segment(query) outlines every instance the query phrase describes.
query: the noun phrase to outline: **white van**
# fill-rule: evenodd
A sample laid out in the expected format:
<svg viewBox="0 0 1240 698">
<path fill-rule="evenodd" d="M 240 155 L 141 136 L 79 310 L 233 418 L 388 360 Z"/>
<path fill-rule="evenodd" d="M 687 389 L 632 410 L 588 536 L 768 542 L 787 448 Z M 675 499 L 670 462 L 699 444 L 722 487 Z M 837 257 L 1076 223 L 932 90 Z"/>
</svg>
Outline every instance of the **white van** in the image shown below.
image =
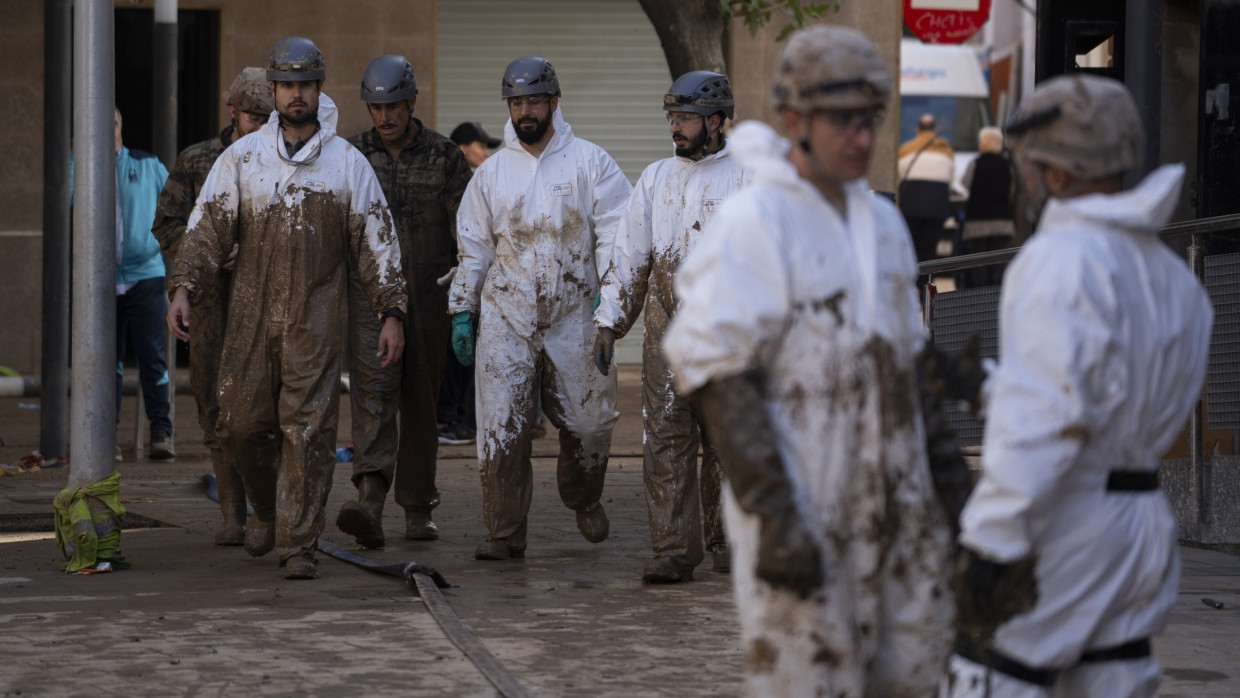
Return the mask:
<svg viewBox="0 0 1240 698">
<path fill-rule="evenodd" d="M 953 189 L 959 192 L 961 179 L 969 163 L 978 153 L 977 135 L 980 128 L 991 124 L 988 84 L 977 54 L 972 47 L 961 45 L 927 44 L 915 39 L 903 39 L 901 43 L 900 104 L 900 143 L 906 142 L 915 136 L 917 122 L 922 114 L 932 113 L 938 124 L 938 135 L 949 140 L 955 154 L 955 179 Z"/>
</svg>

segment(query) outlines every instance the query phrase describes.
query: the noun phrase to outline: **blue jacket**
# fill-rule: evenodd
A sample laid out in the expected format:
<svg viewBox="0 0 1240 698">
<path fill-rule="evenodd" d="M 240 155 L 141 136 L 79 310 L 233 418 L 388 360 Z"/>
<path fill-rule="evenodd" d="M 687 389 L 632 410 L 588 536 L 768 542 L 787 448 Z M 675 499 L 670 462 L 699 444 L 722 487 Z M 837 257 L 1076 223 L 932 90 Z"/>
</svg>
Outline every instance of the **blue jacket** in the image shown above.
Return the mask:
<svg viewBox="0 0 1240 698">
<path fill-rule="evenodd" d="M 159 245 L 151 231 L 155 216 L 157 200 L 168 175 L 166 168 L 153 154 L 122 147 L 115 161 L 117 186 L 119 191 L 124 219 L 122 260 L 116 268 L 116 284 L 130 283 L 150 278 L 164 277 L 165 269 Z"/>
</svg>

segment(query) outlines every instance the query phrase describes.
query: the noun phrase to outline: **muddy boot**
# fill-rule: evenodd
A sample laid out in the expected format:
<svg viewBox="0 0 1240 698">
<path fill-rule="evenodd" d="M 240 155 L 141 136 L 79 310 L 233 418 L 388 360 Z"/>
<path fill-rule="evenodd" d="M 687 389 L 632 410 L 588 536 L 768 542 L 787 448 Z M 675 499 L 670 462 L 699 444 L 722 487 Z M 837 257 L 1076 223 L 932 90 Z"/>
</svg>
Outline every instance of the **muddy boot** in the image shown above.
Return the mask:
<svg viewBox="0 0 1240 698">
<path fill-rule="evenodd" d="M 292 580 L 304 580 L 317 579 L 319 576 L 317 559 L 312 555 L 296 555 L 286 560 L 284 564 L 285 569 L 284 578 Z"/>
<path fill-rule="evenodd" d="M 358 543 L 365 548 L 372 549 L 382 548 L 385 544 L 385 537 L 382 525 L 382 512 L 387 492 L 382 476 L 375 473 L 364 474 L 358 484 L 358 501 L 349 501 L 342 506 L 336 521 L 337 527 L 342 531 L 355 537 Z"/>
<path fill-rule="evenodd" d="M 486 561 L 495 561 L 524 558 L 524 551 L 515 550 L 509 546 L 507 542 L 503 540 L 489 540 L 482 543 L 476 548 L 475 555 L 475 559 Z"/>
<path fill-rule="evenodd" d="M 579 530 L 586 539 L 593 543 L 598 543 L 606 539 L 609 534 L 609 520 L 601 504 L 597 501 L 576 512 L 576 519 Z"/>
<path fill-rule="evenodd" d="M 406 514 L 406 530 L 405 537 L 410 540 L 421 541 L 437 540 L 439 536 L 438 527 L 431 521 L 431 512 L 407 509 Z"/>
<path fill-rule="evenodd" d="M 246 552 L 255 557 L 260 557 L 272 551 L 275 546 L 275 523 L 274 518 L 269 521 L 262 521 L 256 515 L 248 518 L 244 539 L 244 545 Z"/>
<path fill-rule="evenodd" d="M 213 468 L 216 478 L 217 493 L 224 524 L 216 534 L 214 541 L 217 546 L 242 546 L 245 539 L 247 508 L 243 482 L 240 474 L 223 460 L 222 454 L 218 449 L 211 451 Z"/>
<path fill-rule="evenodd" d="M 693 577 L 692 569 L 683 569 L 672 559 L 668 557 L 658 556 L 646 563 L 643 568 L 642 584 L 667 584 L 691 581 Z"/>
</svg>

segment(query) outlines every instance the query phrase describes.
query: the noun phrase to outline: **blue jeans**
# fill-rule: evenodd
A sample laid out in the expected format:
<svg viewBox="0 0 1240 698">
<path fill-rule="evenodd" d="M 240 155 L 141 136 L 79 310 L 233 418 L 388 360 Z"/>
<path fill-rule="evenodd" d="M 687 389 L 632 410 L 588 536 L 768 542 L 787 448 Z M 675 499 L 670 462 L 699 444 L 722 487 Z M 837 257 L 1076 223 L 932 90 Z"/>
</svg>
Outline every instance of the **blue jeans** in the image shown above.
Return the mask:
<svg viewBox="0 0 1240 698">
<path fill-rule="evenodd" d="M 122 393 L 123 366 L 127 348 L 131 340 L 137 361 L 141 388 L 152 435 L 160 429 L 172 435 L 169 396 L 169 373 L 167 369 L 166 352 L 165 318 L 167 307 L 164 276 L 139 281 L 124 294 L 116 297 L 116 344 L 117 366 L 116 391 L 117 419 L 119 424 Z"/>
</svg>

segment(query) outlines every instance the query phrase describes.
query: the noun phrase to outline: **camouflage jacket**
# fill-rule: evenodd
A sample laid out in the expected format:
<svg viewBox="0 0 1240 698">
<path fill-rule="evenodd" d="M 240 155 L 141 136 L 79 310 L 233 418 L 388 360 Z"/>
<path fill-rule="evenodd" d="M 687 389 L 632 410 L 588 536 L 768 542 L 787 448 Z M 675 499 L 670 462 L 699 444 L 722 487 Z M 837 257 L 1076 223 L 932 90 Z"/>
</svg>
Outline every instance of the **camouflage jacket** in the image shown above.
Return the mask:
<svg viewBox="0 0 1240 698">
<path fill-rule="evenodd" d="M 233 124 L 229 124 L 218 136 L 187 147 L 179 155 L 158 198 L 155 218 L 152 228 L 152 232 L 164 253 L 175 259 L 185 232 L 188 220 L 193 209 L 198 195 L 213 165 L 223 151 L 236 140 Z"/>
<path fill-rule="evenodd" d="M 472 174 L 458 146 L 441 134 L 426 128 L 415 118 L 418 134 L 400 153 L 395 162 L 373 128 L 347 140 L 359 150 L 372 166 L 389 205 L 400 243 L 406 279 L 410 282 L 410 293 L 430 282 L 447 272 L 456 262 L 456 217 L 460 201 Z"/>
</svg>

